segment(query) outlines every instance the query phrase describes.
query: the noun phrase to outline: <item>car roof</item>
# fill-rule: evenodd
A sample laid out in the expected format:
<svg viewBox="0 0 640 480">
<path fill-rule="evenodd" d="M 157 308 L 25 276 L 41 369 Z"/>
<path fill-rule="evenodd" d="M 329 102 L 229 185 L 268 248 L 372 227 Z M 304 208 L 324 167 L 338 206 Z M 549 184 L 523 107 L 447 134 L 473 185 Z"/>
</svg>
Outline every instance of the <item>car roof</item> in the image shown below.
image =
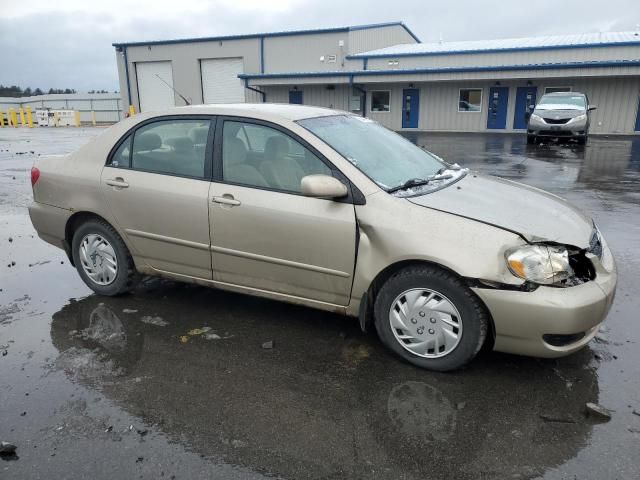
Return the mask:
<svg viewBox="0 0 640 480">
<path fill-rule="evenodd" d="M 570 91 L 567 91 L 563 92 L 552 92 L 544 94 L 544 96 L 563 96 L 570 95 L 574 96 L 578 95 L 585 96 L 585 94 L 581 92 Z"/>
<path fill-rule="evenodd" d="M 326 108 L 310 106 L 272 103 L 260 103 L 256 104 L 246 103 L 238 104 L 207 104 L 178 107 L 163 111 L 149 112 L 151 117 L 163 115 L 178 114 L 182 115 L 189 114 L 219 115 L 238 116 L 277 121 L 278 120 L 285 120 L 294 121 L 308 118 L 337 115 L 344 115 L 350 113 L 342 111 Z"/>
</svg>

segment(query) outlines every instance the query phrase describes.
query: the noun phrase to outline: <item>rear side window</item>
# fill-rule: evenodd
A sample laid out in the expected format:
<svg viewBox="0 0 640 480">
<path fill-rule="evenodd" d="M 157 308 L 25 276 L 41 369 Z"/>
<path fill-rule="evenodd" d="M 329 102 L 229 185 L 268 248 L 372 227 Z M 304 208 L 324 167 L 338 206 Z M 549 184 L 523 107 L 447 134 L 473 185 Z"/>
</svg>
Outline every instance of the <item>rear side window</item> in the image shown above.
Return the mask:
<svg viewBox="0 0 640 480">
<path fill-rule="evenodd" d="M 163 120 L 148 124 L 136 130 L 133 138 L 132 157 L 132 168 L 151 172 L 191 177 L 204 178 L 205 174 L 205 168 L 206 146 L 210 123 L 210 120 Z"/>
<path fill-rule="evenodd" d="M 131 136 L 128 136 L 126 140 L 124 140 L 112 156 L 110 165 L 114 167 L 129 168 L 130 166 L 131 140 Z"/>
</svg>

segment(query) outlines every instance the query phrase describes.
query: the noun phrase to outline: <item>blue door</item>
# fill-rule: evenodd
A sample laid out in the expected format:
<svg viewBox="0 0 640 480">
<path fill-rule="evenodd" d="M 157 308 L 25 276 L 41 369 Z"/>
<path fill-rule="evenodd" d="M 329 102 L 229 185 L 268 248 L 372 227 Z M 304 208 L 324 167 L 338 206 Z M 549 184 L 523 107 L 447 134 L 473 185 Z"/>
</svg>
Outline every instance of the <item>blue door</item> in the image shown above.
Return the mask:
<svg viewBox="0 0 640 480">
<path fill-rule="evenodd" d="M 526 113 L 532 113 L 535 107 L 537 94 L 537 87 L 533 86 L 529 86 L 525 87 L 517 87 L 513 127 L 515 129 L 527 129 L 527 118 Z"/>
<path fill-rule="evenodd" d="M 635 127 L 635 131 L 640 132 L 640 98 L 639 98 L 637 115 Z"/>
<path fill-rule="evenodd" d="M 492 87 L 489 93 L 487 127 L 489 129 L 505 129 L 506 125 L 506 121 L 509 89 L 507 87 Z"/>
<path fill-rule="evenodd" d="M 419 89 L 404 89 L 403 92 L 402 121 L 402 128 L 418 128 L 419 110 Z"/>
<path fill-rule="evenodd" d="M 299 90 L 291 90 L 293 91 L 289 91 L 289 104 L 303 104 L 303 92 Z"/>
</svg>

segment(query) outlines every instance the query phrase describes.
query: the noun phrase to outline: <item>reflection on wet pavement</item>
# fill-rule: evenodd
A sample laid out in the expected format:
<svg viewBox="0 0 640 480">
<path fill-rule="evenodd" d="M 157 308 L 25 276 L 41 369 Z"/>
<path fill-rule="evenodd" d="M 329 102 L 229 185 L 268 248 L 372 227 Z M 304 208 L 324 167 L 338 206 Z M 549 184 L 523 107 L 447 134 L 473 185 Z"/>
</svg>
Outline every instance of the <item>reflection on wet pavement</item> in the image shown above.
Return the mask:
<svg viewBox="0 0 640 480">
<path fill-rule="evenodd" d="M 61 153 L 86 138 L 71 130 L 37 132 L 15 139 L 0 131 L 0 349 L 8 353 L 0 358 L 0 439 L 17 444 L 18 461 L 0 463 L 0 478 L 29 478 L 178 478 L 427 478 L 639 478 L 640 470 L 635 458 L 640 446 L 640 401 L 639 327 L 637 323 L 640 232 L 639 198 L 640 140 L 592 138 L 588 147 L 526 146 L 523 137 L 507 135 L 421 135 L 414 139 L 450 161 L 546 189 L 569 199 L 594 215 L 616 255 L 621 273 L 618 295 L 604 331 L 589 347 L 565 359 L 547 361 L 485 352 L 467 369 L 451 374 L 430 373 L 403 363 L 384 349 L 374 334 L 362 335 L 356 322 L 336 315 L 215 290 L 150 278 L 130 296 L 101 298 L 89 293 L 62 253 L 35 238 L 24 208 L 29 195 L 28 171 L 32 157 L 14 155 L 30 140 L 30 149 Z M 614 410 L 612 421 L 600 425 L 584 417 L 584 403 L 593 401 Z"/>
</svg>

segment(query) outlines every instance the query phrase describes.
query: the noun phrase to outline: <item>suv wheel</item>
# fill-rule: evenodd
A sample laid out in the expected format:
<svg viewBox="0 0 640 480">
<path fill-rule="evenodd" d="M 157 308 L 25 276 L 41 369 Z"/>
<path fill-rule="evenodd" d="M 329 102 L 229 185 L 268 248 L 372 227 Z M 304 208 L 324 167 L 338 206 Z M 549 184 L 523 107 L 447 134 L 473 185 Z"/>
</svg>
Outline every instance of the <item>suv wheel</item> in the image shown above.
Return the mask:
<svg viewBox="0 0 640 480">
<path fill-rule="evenodd" d="M 83 281 L 95 292 L 101 295 L 112 296 L 119 295 L 132 289 L 137 282 L 138 276 L 128 249 L 119 235 L 112 227 L 103 221 L 95 220 L 90 220 L 79 227 L 74 233 L 72 243 L 72 253 L 75 265 Z"/>
<path fill-rule="evenodd" d="M 409 362 L 423 368 L 440 371 L 454 370 L 463 366 L 474 358 L 485 341 L 489 319 L 488 314 L 483 304 L 461 279 L 450 273 L 435 267 L 425 266 L 411 268 L 400 271 L 387 280 L 380 290 L 375 302 L 374 311 L 376 329 L 383 343 L 389 348 Z"/>
</svg>

